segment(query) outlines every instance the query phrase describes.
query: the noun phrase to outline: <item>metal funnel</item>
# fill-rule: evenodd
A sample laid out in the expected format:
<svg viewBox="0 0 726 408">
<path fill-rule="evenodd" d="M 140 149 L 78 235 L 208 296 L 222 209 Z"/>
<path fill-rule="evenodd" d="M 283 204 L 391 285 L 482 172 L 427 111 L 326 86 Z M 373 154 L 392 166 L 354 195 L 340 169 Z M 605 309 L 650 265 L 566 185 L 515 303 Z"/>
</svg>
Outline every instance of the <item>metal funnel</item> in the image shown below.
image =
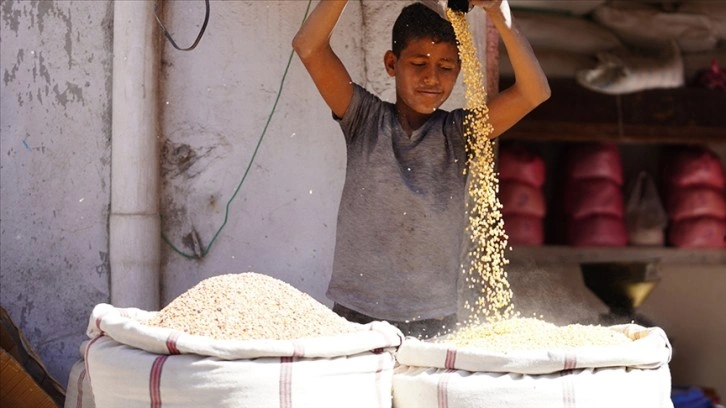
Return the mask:
<svg viewBox="0 0 726 408">
<path fill-rule="evenodd" d="M 659 263 L 651 260 L 651 262 L 614 262 L 584 263 L 580 264 L 581 270 L 585 285 L 610 309 L 610 315 L 607 320 L 613 321 L 638 320 L 636 309 L 640 307 L 661 279 L 658 275 Z"/>
</svg>

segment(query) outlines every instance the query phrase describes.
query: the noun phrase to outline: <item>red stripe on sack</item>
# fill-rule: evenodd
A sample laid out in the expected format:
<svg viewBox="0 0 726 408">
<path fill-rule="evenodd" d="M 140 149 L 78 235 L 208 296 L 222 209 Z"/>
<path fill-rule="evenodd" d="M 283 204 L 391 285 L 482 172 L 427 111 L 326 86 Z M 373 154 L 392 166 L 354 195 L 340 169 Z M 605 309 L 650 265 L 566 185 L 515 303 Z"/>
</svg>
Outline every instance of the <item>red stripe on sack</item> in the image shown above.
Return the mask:
<svg viewBox="0 0 726 408">
<path fill-rule="evenodd" d="M 280 402 L 280 408 L 292 408 L 292 391 L 291 387 L 292 375 L 292 364 L 294 360 L 293 357 L 281 357 L 280 360 L 281 365 L 280 370 L 279 398 Z"/>
<path fill-rule="evenodd" d="M 577 360 L 577 358 L 575 354 L 567 353 L 566 355 L 565 353 L 564 363 L 564 367 L 562 367 L 566 370 L 571 370 L 576 368 Z"/>
<path fill-rule="evenodd" d="M 171 356 L 167 355 L 164 355 L 157 357 L 152 365 L 150 375 L 149 385 L 151 408 L 160 408 L 162 404 L 161 395 L 161 389 L 160 385 L 162 372 L 164 363 Z"/>
<path fill-rule="evenodd" d="M 172 332 L 168 337 L 166 341 L 166 346 L 169 352 L 169 354 L 176 355 L 181 354 L 177 347 L 177 341 L 181 334 L 180 332 Z"/>
<path fill-rule="evenodd" d="M 382 375 L 387 355 L 385 354 L 376 354 L 378 357 L 378 362 L 377 367 L 375 373 L 375 382 L 374 380 L 375 389 L 378 394 L 378 407 L 382 408 L 390 406 L 391 397 L 390 392 L 384 392 L 384 388 L 382 383 L 383 375 Z"/>
<path fill-rule="evenodd" d="M 90 376 L 89 363 L 89 355 L 91 346 L 97 341 L 105 335 L 102 332 L 101 334 L 94 338 L 95 339 L 90 340 L 85 349 L 84 356 L 84 367 L 86 372 L 89 376 L 89 383 L 91 386 L 91 390 L 92 388 L 92 377 Z"/>
<path fill-rule="evenodd" d="M 441 375 L 437 384 L 437 408 L 448 408 L 448 389 L 449 375 L 455 371 L 453 370 L 446 370 L 446 372 Z"/>
<path fill-rule="evenodd" d="M 81 372 L 78 379 L 77 384 L 77 394 L 76 407 L 79 408 L 83 408 L 83 380 L 85 377 L 86 373 L 86 369 L 84 368 Z"/>
<path fill-rule="evenodd" d="M 562 377 L 562 386 L 563 408 L 576 408 L 576 402 L 574 385 L 573 374 L 573 370 L 565 370 L 560 372 L 560 376 Z"/>
<path fill-rule="evenodd" d="M 292 358 L 299 357 L 304 357 L 305 349 L 303 344 L 298 341 L 294 341 L 292 342 L 293 346 L 293 353 Z"/>
<path fill-rule="evenodd" d="M 456 358 L 456 353 L 457 353 L 456 349 L 448 349 L 446 352 L 445 362 L 444 364 L 446 369 L 453 369 L 455 368 Z"/>
</svg>

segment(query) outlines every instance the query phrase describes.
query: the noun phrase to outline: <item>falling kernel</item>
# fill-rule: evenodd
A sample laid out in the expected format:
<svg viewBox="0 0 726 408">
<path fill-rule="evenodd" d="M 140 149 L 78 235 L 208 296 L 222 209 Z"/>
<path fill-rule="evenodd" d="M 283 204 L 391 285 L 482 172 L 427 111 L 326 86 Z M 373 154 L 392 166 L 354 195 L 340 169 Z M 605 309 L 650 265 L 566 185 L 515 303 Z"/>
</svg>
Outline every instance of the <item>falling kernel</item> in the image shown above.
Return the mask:
<svg viewBox="0 0 726 408">
<path fill-rule="evenodd" d="M 504 267 L 508 264 L 504 251 L 508 247 L 501 210 L 502 206 L 498 198 L 499 184 L 495 166 L 495 158 L 492 137 L 493 128 L 489 119 L 485 82 L 465 13 L 447 9 L 446 13 L 454 28 L 462 67 L 467 113 L 464 119 L 464 136 L 466 140 L 467 158 L 467 170 L 469 178 L 467 191 L 469 198 L 466 204 L 467 223 L 466 230 L 471 250 L 468 253 L 467 264 L 461 265 L 468 287 L 479 293 L 472 305 L 467 299 L 463 307 L 469 311 L 469 316 L 464 320 L 464 324 L 473 325 L 486 321 L 498 321 L 515 317 L 511 290 Z"/>
</svg>

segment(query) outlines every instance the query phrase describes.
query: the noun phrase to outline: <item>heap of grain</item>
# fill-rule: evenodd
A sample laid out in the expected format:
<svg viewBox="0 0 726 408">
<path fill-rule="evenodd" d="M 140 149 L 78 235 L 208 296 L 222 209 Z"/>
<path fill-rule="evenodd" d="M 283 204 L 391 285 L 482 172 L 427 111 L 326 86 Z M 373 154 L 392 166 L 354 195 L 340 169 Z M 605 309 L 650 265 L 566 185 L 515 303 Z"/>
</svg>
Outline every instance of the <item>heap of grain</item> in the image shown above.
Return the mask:
<svg viewBox="0 0 726 408">
<path fill-rule="evenodd" d="M 469 158 L 469 194 L 467 231 L 470 239 L 467 265 L 462 267 L 469 290 L 473 289 L 478 299 L 465 305 L 469 315 L 463 318 L 463 326 L 456 332 L 429 341 L 407 338 L 397 351 L 398 366 L 393 375 L 393 406 L 425 408 L 429 407 L 516 406 L 522 408 L 565 405 L 570 406 L 645 406 L 657 408 L 670 408 L 670 345 L 664 332 L 658 328 L 646 328 L 632 324 L 610 327 L 575 325 L 560 327 L 534 318 L 520 318 L 512 303 L 512 292 L 504 268 L 508 263 L 504 255 L 507 243 L 498 197 L 498 180 L 494 167 L 494 158 L 484 82 L 465 14 L 448 9 L 446 14 L 453 25 L 458 42 L 466 91 L 468 115 L 465 125 Z"/>
<path fill-rule="evenodd" d="M 219 340 L 236 340 L 257 339 L 286 340 L 324 336 L 334 336 L 353 332 L 360 329 L 335 313 L 309 295 L 282 281 L 263 274 L 248 272 L 246 273 L 221 275 L 205 279 L 172 301 L 146 323 L 147 325 L 178 330 L 189 334 L 209 337 Z"/>
<path fill-rule="evenodd" d="M 482 324 L 469 326 L 437 341 L 460 347 L 476 347 L 503 353 L 514 351 L 542 349 L 571 349 L 588 346 L 612 346 L 630 344 L 633 340 L 623 333 L 601 326 L 574 324 L 560 326 L 534 318 L 513 318 Z"/>
</svg>

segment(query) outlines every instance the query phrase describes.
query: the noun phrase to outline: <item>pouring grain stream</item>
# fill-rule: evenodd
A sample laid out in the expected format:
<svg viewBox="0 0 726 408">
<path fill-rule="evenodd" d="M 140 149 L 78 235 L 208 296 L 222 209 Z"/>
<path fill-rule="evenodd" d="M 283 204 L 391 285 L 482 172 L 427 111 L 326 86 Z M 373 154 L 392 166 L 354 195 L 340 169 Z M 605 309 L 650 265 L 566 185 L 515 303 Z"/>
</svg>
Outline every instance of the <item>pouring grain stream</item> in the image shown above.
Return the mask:
<svg viewBox="0 0 726 408">
<path fill-rule="evenodd" d="M 467 264 L 461 266 L 467 286 L 478 294 L 473 304 L 466 300 L 465 307 L 469 312 L 460 329 L 440 340 L 460 346 L 482 347 L 503 352 L 539 348 L 568 348 L 626 344 L 633 340 L 606 327 L 575 324 L 560 326 L 535 318 L 521 318 L 515 308 L 512 300 L 513 294 L 504 268 L 509 262 L 505 255 L 508 244 L 499 198 L 499 180 L 495 168 L 494 142 L 490 137 L 493 129 L 489 120 L 485 82 L 465 13 L 448 8 L 446 14 L 456 34 L 464 79 L 467 115 L 464 123 L 467 146 L 469 179 L 467 209 L 467 231 L 471 250 L 467 254 Z"/>
<path fill-rule="evenodd" d="M 512 292 L 504 268 L 508 261 L 505 256 L 507 242 L 501 210 L 502 206 L 498 199 L 499 183 L 494 164 L 495 162 L 493 142 L 490 138 L 493 130 L 489 120 L 485 82 L 465 13 L 448 8 L 446 14 L 454 29 L 457 39 L 464 80 L 467 115 L 464 123 L 468 160 L 468 172 L 469 176 L 467 210 L 467 232 L 471 247 L 466 258 L 467 264 L 461 266 L 467 288 L 480 292 L 473 304 L 466 300 L 465 307 L 470 315 L 463 320 L 464 325 L 473 325 L 486 321 L 493 321 L 514 317 L 514 307 L 512 301 Z"/>
</svg>

